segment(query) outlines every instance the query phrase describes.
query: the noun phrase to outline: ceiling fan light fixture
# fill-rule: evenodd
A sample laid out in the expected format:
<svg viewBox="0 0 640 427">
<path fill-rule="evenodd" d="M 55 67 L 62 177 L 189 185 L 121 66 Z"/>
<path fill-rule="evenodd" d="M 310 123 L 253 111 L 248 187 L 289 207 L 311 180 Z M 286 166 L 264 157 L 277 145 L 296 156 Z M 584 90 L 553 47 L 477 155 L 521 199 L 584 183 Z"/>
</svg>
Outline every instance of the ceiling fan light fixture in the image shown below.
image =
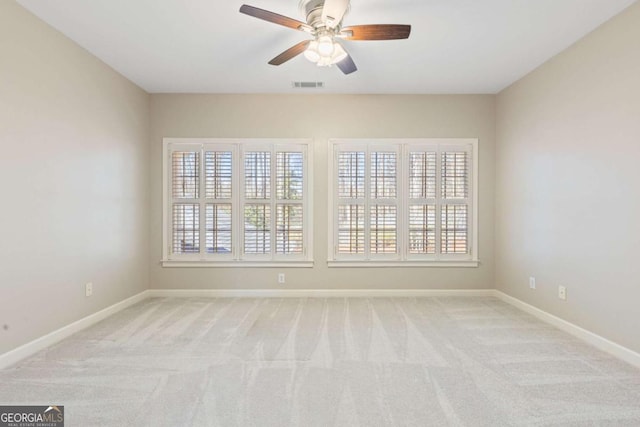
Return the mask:
<svg viewBox="0 0 640 427">
<path fill-rule="evenodd" d="M 310 61 L 316 63 L 320 60 L 321 56 L 319 52 L 318 51 L 318 42 L 316 41 L 311 41 L 309 44 L 308 48 L 304 51 L 304 56 Z"/>
<path fill-rule="evenodd" d="M 327 67 L 332 65 L 333 64 L 332 59 L 331 57 L 327 57 L 321 56 L 317 63 L 317 66 L 322 67 Z"/>
<path fill-rule="evenodd" d="M 335 47 L 334 48 L 334 43 L 331 37 L 326 35 L 318 38 L 318 51 L 321 56 L 326 57 L 330 57 L 333 55 Z"/>
</svg>

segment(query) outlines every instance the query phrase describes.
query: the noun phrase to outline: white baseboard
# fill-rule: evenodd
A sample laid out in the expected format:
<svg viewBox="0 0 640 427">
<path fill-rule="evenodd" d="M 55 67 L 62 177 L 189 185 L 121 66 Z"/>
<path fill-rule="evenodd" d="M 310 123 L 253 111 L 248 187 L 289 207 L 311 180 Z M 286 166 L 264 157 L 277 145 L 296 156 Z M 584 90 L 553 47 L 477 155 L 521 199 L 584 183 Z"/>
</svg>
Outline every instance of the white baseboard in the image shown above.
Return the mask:
<svg viewBox="0 0 640 427">
<path fill-rule="evenodd" d="M 5 353 L 0 355 L 0 370 L 12 365 L 19 361 L 24 359 L 47 347 L 52 345 L 82 330 L 87 328 L 124 309 L 148 298 L 148 291 L 144 291 L 97 312 L 54 331 L 48 334 Z"/>
<path fill-rule="evenodd" d="M 605 338 L 533 306 L 498 290 L 493 290 L 494 295 L 501 300 L 530 314 L 541 320 L 554 326 L 602 350 L 639 368 L 640 368 L 640 354 Z"/>
<path fill-rule="evenodd" d="M 462 290 L 430 289 L 151 289 L 147 291 L 149 297 L 251 297 L 259 298 L 263 297 L 295 297 L 299 298 L 306 297 L 406 297 L 465 296 L 495 296 L 494 289 Z"/>
</svg>

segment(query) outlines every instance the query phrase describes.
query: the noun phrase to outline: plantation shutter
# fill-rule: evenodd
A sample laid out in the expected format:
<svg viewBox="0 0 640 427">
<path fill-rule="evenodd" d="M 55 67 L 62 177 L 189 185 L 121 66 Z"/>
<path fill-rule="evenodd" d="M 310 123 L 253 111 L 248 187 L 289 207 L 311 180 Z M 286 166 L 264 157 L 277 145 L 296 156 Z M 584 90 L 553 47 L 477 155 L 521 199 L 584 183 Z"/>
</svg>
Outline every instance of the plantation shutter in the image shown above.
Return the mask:
<svg viewBox="0 0 640 427">
<path fill-rule="evenodd" d="M 371 256 L 378 254 L 397 254 L 397 240 L 398 236 L 397 221 L 398 202 L 397 204 L 398 153 L 394 151 L 371 151 L 369 168 L 370 172 L 369 188 L 369 238 L 370 244 L 369 248 Z"/>
<path fill-rule="evenodd" d="M 231 254 L 234 248 L 232 242 L 233 214 L 233 151 L 222 149 L 218 152 L 207 147 L 204 152 L 205 166 L 205 196 L 206 200 L 205 213 L 206 252 L 210 254 Z"/>
<path fill-rule="evenodd" d="M 441 150 L 440 159 L 441 163 L 440 170 L 441 211 L 440 216 L 440 254 L 469 254 L 469 249 L 470 179 L 470 151 L 454 150 L 449 147 L 445 147 Z"/>
<path fill-rule="evenodd" d="M 271 231 L 272 227 L 271 220 L 271 182 L 272 178 L 271 169 L 271 151 L 246 151 L 244 155 L 244 197 L 246 202 L 244 206 L 244 253 L 254 255 L 267 254 L 271 253 Z"/>
<path fill-rule="evenodd" d="M 373 261 L 411 261 L 411 265 L 452 261 L 476 263 L 474 252 L 476 247 L 472 241 L 475 187 L 473 170 L 475 139 L 425 139 L 416 141 L 372 140 L 348 140 L 333 142 L 333 219 L 332 234 L 333 254 L 330 261 L 362 262 Z"/>
<path fill-rule="evenodd" d="M 336 255 L 354 256 L 366 259 L 393 256 L 399 254 L 398 209 L 399 211 L 398 183 L 399 171 L 398 167 L 399 151 L 396 147 L 371 147 L 343 146 L 336 153 L 336 168 L 337 174 L 335 180 L 337 191 L 335 249 Z"/>
<path fill-rule="evenodd" d="M 264 266 L 272 262 L 297 267 L 311 265 L 312 250 L 307 247 L 312 234 L 309 227 L 311 214 L 307 173 L 308 140 L 228 140 L 165 138 L 163 217 L 163 266 L 235 266 L 244 263 L 249 266 Z"/>
<path fill-rule="evenodd" d="M 276 156 L 276 253 L 285 255 L 294 254 L 303 254 L 303 200 L 305 196 L 303 192 L 304 159 L 302 152 L 277 151 Z"/>
<path fill-rule="evenodd" d="M 243 252 L 255 258 L 286 259 L 300 259 L 306 254 L 305 243 L 305 204 L 306 200 L 305 187 L 306 147 L 293 144 L 270 144 L 262 146 L 255 145 L 245 148 L 243 165 L 244 169 L 243 222 Z"/>
<path fill-rule="evenodd" d="M 191 254 L 200 253 L 200 151 L 171 151 L 171 253 L 176 254 Z"/>
<path fill-rule="evenodd" d="M 365 188 L 365 151 L 339 151 L 337 155 L 337 181 L 338 196 L 337 219 L 337 252 L 343 254 L 364 254 L 365 246 L 365 224 L 364 220 Z"/>
<path fill-rule="evenodd" d="M 424 147 L 419 151 L 410 151 L 408 156 L 409 166 L 408 239 L 408 254 L 436 254 L 436 208 L 437 202 L 436 197 L 437 175 L 437 147 Z"/>
</svg>

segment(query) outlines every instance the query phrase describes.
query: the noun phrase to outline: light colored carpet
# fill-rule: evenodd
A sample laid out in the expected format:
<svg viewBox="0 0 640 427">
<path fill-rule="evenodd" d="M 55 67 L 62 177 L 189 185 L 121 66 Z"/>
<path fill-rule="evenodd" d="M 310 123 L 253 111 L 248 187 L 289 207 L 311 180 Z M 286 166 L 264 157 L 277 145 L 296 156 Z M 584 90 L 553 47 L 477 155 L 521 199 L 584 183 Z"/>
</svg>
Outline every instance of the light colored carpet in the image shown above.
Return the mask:
<svg viewBox="0 0 640 427">
<path fill-rule="evenodd" d="M 136 305 L 0 373 L 0 404 L 64 404 L 68 426 L 375 426 L 502 426 L 577 425 L 640 426 L 640 371 L 496 299 L 468 297 L 427 298 L 207 299 L 150 299 Z"/>
</svg>

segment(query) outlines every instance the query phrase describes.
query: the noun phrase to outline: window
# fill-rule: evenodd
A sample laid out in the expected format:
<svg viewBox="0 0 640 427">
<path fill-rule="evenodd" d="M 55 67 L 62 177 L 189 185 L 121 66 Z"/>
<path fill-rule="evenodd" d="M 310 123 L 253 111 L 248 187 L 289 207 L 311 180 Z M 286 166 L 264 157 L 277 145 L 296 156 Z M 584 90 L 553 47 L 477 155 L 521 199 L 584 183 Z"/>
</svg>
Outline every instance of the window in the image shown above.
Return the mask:
<svg viewBox="0 0 640 427">
<path fill-rule="evenodd" d="M 444 266 L 477 266 L 477 139 L 423 139 L 418 140 L 331 140 L 330 144 L 333 161 L 330 173 L 330 193 L 333 200 L 330 204 L 329 266 L 389 265 Z"/>
<path fill-rule="evenodd" d="M 165 139 L 164 243 L 163 266 L 266 266 L 273 265 L 298 266 L 311 266 L 311 199 L 308 154 L 309 141 L 296 140 L 229 140 L 207 139 Z"/>
</svg>

